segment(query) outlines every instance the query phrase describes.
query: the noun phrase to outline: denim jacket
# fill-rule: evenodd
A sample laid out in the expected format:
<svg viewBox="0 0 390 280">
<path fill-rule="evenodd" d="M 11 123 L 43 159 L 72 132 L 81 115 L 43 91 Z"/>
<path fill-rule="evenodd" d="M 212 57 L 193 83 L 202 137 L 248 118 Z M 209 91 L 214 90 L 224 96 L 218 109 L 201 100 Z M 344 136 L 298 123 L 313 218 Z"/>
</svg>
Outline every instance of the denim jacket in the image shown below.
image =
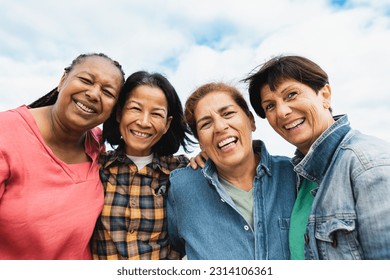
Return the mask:
<svg viewBox="0 0 390 280">
<path fill-rule="evenodd" d="M 319 187 L 312 192 L 315 196 L 305 235 L 305 259 L 390 259 L 390 144 L 382 140 L 362 134 L 355 130 L 351 129 L 347 115 L 335 117 L 336 122 L 323 133 L 313 144 L 308 154 L 304 157 L 298 151 L 293 159 L 294 170 L 301 176 L 318 183 Z"/>
<path fill-rule="evenodd" d="M 253 141 L 254 152 L 261 154 L 261 160 L 256 170 L 256 175 L 253 181 L 254 212 L 254 229 L 249 225 L 240 213 L 237 207 L 220 183 L 214 164 L 209 159 L 203 169 L 194 170 L 190 167 L 175 170 L 171 172 L 167 207 L 168 229 L 173 248 L 190 259 L 218 259 L 222 260 L 229 259 L 237 260 L 250 259 L 289 259 L 288 233 L 290 216 L 296 196 L 296 176 L 289 158 L 269 155 L 262 141 Z"/>
</svg>

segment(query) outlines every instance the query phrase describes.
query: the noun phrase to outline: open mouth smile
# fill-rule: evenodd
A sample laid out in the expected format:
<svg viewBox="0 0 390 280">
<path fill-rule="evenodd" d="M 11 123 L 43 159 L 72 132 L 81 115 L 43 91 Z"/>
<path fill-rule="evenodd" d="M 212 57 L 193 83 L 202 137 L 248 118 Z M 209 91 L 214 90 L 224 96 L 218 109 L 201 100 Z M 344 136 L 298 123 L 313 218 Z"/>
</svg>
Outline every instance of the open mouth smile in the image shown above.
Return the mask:
<svg viewBox="0 0 390 280">
<path fill-rule="evenodd" d="M 132 134 L 138 137 L 143 138 L 147 138 L 151 136 L 151 134 L 146 133 L 134 130 L 130 130 Z"/>
<path fill-rule="evenodd" d="M 97 112 L 93 109 L 85 105 L 78 101 L 75 101 L 76 106 L 82 110 L 83 111 L 87 113 L 95 113 Z"/>
<path fill-rule="evenodd" d="M 297 120 L 291 123 L 284 126 L 284 127 L 286 130 L 290 130 L 296 128 L 297 128 L 304 123 L 305 119 L 303 118 L 298 120 Z"/>
<path fill-rule="evenodd" d="M 218 143 L 218 148 L 221 149 L 225 149 L 235 144 L 238 140 L 238 138 L 236 137 L 230 137 L 228 138 L 227 138 L 223 140 Z"/>
</svg>

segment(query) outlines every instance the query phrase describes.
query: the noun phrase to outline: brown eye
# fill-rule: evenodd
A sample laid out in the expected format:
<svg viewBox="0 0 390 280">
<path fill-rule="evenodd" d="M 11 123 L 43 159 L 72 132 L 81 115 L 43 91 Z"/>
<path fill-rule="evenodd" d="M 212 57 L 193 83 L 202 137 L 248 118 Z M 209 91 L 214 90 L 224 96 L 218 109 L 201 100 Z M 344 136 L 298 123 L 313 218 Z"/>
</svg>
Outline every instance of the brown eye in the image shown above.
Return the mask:
<svg viewBox="0 0 390 280">
<path fill-rule="evenodd" d="M 234 111 L 228 111 L 224 113 L 223 116 L 228 118 L 233 116 L 236 112 Z"/>
<path fill-rule="evenodd" d="M 267 104 L 264 108 L 265 111 L 268 111 L 274 108 L 274 104 L 268 103 L 270 104 Z"/>
<path fill-rule="evenodd" d="M 80 80 L 84 83 L 90 85 L 93 83 L 90 79 L 82 77 L 79 77 Z"/>
<path fill-rule="evenodd" d="M 107 96 L 111 98 L 116 98 L 116 96 L 114 94 L 107 90 L 103 90 L 103 93 Z"/>
<path fill-rule="evenodd" d="M 296 95 L 298 95 L 298 93 L 294 91 L 295 92 L 292 92 L 288 93 L 287 98 L 287 99 L 291 99 L 295 98 Z"/>
<path fill-rule="evenodd" d="M 208 127 L 209 127 L 211 122 L 207 121 L 205 122 L 203 122 L 199 124 L 199 129 L 204 129 Z"/>
</svg>

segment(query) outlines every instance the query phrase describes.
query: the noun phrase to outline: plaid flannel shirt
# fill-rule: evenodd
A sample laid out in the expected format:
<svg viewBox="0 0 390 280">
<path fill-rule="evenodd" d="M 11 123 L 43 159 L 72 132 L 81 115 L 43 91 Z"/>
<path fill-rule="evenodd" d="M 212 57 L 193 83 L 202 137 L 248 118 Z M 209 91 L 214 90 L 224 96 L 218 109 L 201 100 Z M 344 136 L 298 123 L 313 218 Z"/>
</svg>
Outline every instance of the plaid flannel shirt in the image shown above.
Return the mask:
<svg viewBox="0 0 390 280">
<path fill-rule="evenodd" d="M 110 151 L 101 155 L 100 177 L 105 191 L 105 202 L 101 215 L 98 219 L 92 241 L 92 251 L 94 259 L 179 259 L 179 253 L 170 250 L 167 231 L 166 208 L 166 202 L 168 182 L 170 171 L 187 165 L 189 161 L 185 155 L 154 157 L 151 163 L 139 170 L 135 164 L 126 156 L 124 152 L 120 151 Z"/>
</svg>

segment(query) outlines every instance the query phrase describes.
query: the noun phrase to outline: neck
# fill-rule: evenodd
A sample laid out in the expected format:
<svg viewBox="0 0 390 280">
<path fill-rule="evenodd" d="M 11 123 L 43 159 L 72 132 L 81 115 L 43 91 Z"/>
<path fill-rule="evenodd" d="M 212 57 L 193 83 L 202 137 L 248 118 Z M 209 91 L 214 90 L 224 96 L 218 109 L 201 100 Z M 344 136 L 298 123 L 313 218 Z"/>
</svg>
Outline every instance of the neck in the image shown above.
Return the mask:
<svg viewBox="0 0 390 280">
<path fill-rule="evenodd" d="M 49 142 L 59 146 L 66 147 L 74 147 L 83 146 L 85 136 L 85 132 L 75 131 L 71 130 L 64 125 L 56 116 L 53 106 L 49 106 L 47 111 L 47 115 L 49 122 L 50 131 L 46 135 L 46 140 Z"/>
<path fill-rule="evenodd" d="M 218 168 L 217 166 L 218 175 L 225 180 L 239 188 L 244 189 L 242 190 L 249 191 L 252 187 L 254 178 L 256 174 L 256 169 L 259 162 L 261 158 L 256 154 L 251 152 L 250 159 L 246 160 L 244 164 L 240 164 L 239 166 L 234 166 L 227 168 Z"/>
<path fill-rule="evenodd" d="M 73 131 L 68 128 L 61 123 L 56 116 L 52 106 L 30 109 L 35 120 L 42 137 L 45 142 L 56 156 L 67 163 L 76 163 L 90 161 L 89 157 L 85 154 L 84 147 L 85 132 Z"/>
</svg>

